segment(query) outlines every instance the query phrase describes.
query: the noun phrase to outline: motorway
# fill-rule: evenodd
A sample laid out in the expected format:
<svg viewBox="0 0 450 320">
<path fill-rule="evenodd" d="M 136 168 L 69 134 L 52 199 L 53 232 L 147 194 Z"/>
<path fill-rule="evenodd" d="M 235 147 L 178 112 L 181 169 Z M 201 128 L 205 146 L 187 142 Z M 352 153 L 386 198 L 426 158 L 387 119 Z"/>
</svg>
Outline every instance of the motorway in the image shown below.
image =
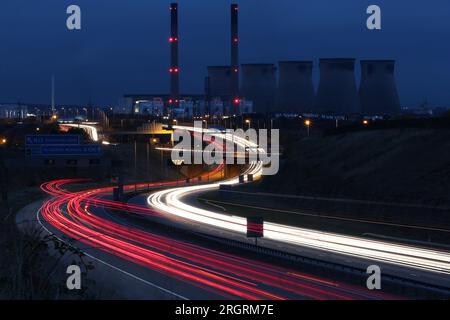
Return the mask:
<svg viewBox="0 0 450 320">
<path fill-rule="evenodd" d="M 237 184 L 238 178 L 211 184 L 202 184 L 223 169 L 219 165 L 214 171 L 204 175 L 201 179 L 192 179 L 189 185 L 178 187 L 186 181 L 175 181 L 138 185 L 137 189 L 150 187 L 156 190 L 148 196 L 148 203 L 124 203 L 111 201 L 112 187 L 100 188 L 77 192 L 69 192 L 64 185 L 84 181 L 60 180 L 43 184 L 42 189 L 51 196 L 37 213 L 37 219 L 42 227 L 62 240 L 68 242 L 99 262 L 142 282 L 156 290 L 163 292 L 168 299 L 364 299 L 391 299 L 395 297 L 384 293 L 371 291 L 365 288 L 301 272 L 294 268 L 246 257 L 241 254 L 222 249 L 204 239 L 199 239 L 158 227 L 158 224 L 172 225 L 174 221 L 194 231 L 196 227 L 206 227 L 216 235 L 229 234 L 241 236 L 245 232 L 246 222 L 243 218 L 216 212 L 196 206 L 195 199 L 198 193 L 216 188 L 223 184 Z M 392 243 L 367 240 L 274 224 L 265 223 L 265 236 L 270 240 L 287 247 L 304 248 L 316 252 L 331 252 L 342 255 L 388 262 L 403 267 L 411 267 L 433 272 L 448 273 L 450 260 L 448 253 L 407 246 L 400 246 Z M 263 165 L 259 162 L 253 162 L 247 167 L 246 174 L 260 175 Z M 236 144 L 249 145 L 247 140 L 224 135 L 224 139 L 232 139 Z M 142 217 L 157 224 L 147 224 L 144 220 L 136 221 L 135 217 Z M 136 187 L 129 185 L 124 189 L 131 191 Z"/>
<path fill-rule="evenodd" d="M 428 249 L 413 245 L 397 244 L 392 242 L 354 237 L 266 222 L 264 226 L 264 238 L 291 246 L 296 246 L 346 256 L 350 258 L 364 259 L 370 261 L 395 265 L 399 268 L 412 268 L 426 274 L 433 273 L 438 276 L 431 275 L 438 283 L 440 278 L 447 278 L 450 273 L 450 252 Z M 215 229 L 225 230 L 244 235 L 246 231 L 246 218 L 228 214 L 192 205 L 192 201 L 185 201 L 189 197 L 194 198 L 203 192 L 218 189 L 222 183 L 232 185 L 240 183 L 237 179 L 231 179 L 223 182 L 197 186 L 193 186 L 164 190 L 151 194 L 148 198 L 148 204 L 160 212 L 207 226 L 213 233 Z M 215 133 L 225 140 L 232 140 L 237 144 L 241 144 L 245 146 L 256 147 L 252 143 L 244 139 L 238 139 L 228 134 Z M 259 162 L 250 164 L 246 174 L 253 174 L 256 179 L 261 175 L 263 165 Z M 175 127 L 175 128 L 193 131 L 197 129 L 188 127 Z"/>
<path fill-rule="evenodd" d="M 63 123 L 59 126 L 65 127 L 78 128 L 84 130 L 89 136 L 92 141 L 97 142 L 99 141 L 99 136 L 98 131 L 94 124 L 83 124 L 67 123 Z"/>
<path fill-rule="evenodd" d="M 380 299 L 394 297 L 382 293 L 372 292 L 364 288 L 304 273 L 294 269 L 268 263 L 215 249 L 211 249 L 207 242 L 189 239 L 174 232 L 165 232 L 163 228 L 151 227 L 143 223 L 133 222 L 129 215 L 142 215 L 155 221 L 165 218 L 149 207 L 121 203 L 109 200 L 112 191 L 110 187 L 77 192 L 70 192 L 65 189 L 65 184 L 83 181 L 60 180 L 43 184 L 42 189 L 53 197 L 44 203 L 37 216 L 43 227 L 65 241 L 69 236 L 71 245 L 80 248 L 91 257 L 102 257 L 102 262 L 114 267 L 120 265 L 121 270 L 132 276 L 139 279 L 177 299 L 351 299 Z M 150 185 L 157 188 L 176 185 L 177 181 Z M 133 185 L 126 188 L 133 189 Z"/>
</svg>

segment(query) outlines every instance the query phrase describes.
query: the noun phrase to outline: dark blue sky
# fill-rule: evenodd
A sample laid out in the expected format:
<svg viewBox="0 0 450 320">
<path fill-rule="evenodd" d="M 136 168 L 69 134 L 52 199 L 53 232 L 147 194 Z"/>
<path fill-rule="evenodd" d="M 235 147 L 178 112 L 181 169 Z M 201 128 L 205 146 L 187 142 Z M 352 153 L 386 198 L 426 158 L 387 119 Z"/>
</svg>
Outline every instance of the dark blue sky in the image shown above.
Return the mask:
<svg viewBox="0 0 450 320">
<path fill-rule="evenodd" d="M 1 0 L 0 8 L 0 102 L 27 102 L 50 103 L 50 76 L 55 73 L 57 81 L 57 103 L 87 103 L 90 99 L 97 104 L 118 104 L 123 93 L 168 92 L 168 67 L 169 1 L 159 0 L 38 0 Z M 418 105 L 426 96 L 432 105 L 450 105 L 450 0 L 434 0 L 430 2 L 418 0 L 243 0 L 235 2 L 240 3 L 241 62 L 273 62 L 290 59 L 314 59 L 317 67 L 317 59 L 323 57 L 354 57 L 359 59 L 392 58 L 397 60 L 397 83 L 403 105 Z M 229 4 L 233 1 L 223 0 L 180 0 L 181 88 L 183 92 L 201 93 L 207 65 L 227 64 L 229 60 Z M 374 32 L 365 29 L 366 9 L 369 4 L 378 4 L 382 7 L 383 30 Z M 66 7 L 71 4 L 79 4 L 82 10 L 82 31 L 71 32 L 66 29 Z"/>
</svg>

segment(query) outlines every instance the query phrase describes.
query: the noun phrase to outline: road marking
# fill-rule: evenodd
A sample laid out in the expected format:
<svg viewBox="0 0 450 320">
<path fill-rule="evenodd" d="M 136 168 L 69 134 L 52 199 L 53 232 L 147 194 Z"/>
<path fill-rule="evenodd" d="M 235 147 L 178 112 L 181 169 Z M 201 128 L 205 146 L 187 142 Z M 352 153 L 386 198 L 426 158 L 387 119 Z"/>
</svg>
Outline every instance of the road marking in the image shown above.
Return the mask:
<svg viewBox="0 0 450 320">
<path fill-rule="evenodd" d="M 407 208 L 428 209 L 433 209 L 449 211 L 450 207 L 444 206 L 435 206 L 416 204 L 403 203 L 387 202 L 377 201 L 363 200 L 340 198 L 333 198 L 321 197 L 307 196 L 287 194 L 282 194 L 259 192 L 253 192 L 235 191 L 237 190 L 230 191 L 226 191 L 232 193 L 248 194 L 252 195 L 263 196 L 289 198 L 310 200 L 314 200 L 334 202 L 354 203 L 361 204 L 368 204 L 386 206 L 403 207 Z"/>
<path fill-rule="evenodd" d="M 72 244 L 62 239 L 52 232 L 46 227 L 43 224 L 40 218 L 40 213 L 43 206 L 37 211 L 36 216 L 39 223 L 44 230 L 48 233 L 56 238 L 60 241 L 78 250 L 84 254 L 92 259 L 126 275 L 144 283 L 150 286 L 183 300 L 190 300 L 187 298 L 170 290 L 167 289 L 139 277 L 122 269 L 111 264 L 81 250 L 77 248 Z"/>
<path fill-rule="evenodd" d="M 224 209 L 224 207 L 210 202 L 211 201 L 205 200 L 205 203 L 209 205 L 213 206 L 220 209 L 225 212 L 227 211 L 225 207 Z"/>
<path fill-rule="evenodd" d="M 261 207 L 241 204 L 221 201 L 215 200 L 207 200 L 203 198 L 199 198 L 200 200 L 203 199 L 203 200 L 232 206 L 242 207 L 261 210 L 268 211 L 287 213 L 291 213 L 293 214 L 306 216 L 323 218 L 330 219 L 347 221 L 364 223 L 371 224 L 383 225 L 416 229 L 435 231 L 445 232 L 446 233 L 450 233 L 449 229 L 436 228 L 430 227 L 424 227 L 412 225 L 399 224 L 393 223 L 374 221 L 369 220 L 346 218 L 342 217 L 338 217 L 326 215 L 314 214 L 305 213 L 294 211 L 279 209 Z"/>
</svg>

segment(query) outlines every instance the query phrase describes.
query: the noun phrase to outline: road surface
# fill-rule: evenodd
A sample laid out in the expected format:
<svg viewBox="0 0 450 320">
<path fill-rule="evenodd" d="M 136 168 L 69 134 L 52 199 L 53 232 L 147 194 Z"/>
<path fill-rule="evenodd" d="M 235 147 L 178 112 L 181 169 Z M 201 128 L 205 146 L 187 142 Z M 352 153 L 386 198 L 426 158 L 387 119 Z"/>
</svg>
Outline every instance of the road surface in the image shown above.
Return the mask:
<svg viewBox="0 0 450 320">
<path fill-rule="evenodd" d="M 440 279 L 448 279 L 450 272 L 450 252 L 425 248 L 415 245 L 399 244 L 389 241 L 375 240 L 295 227 L 267 222 L 264 225 L 264 238 L 290 247 L 294 246 L 300 249 L 312 250 L 346 256 L 351 262 L 353 258 L 386 264 L 395 265 L 397 269 L 418 270 L 411 274 L 422 272 L 426 275 L 430 274 L 433 282 L 440 282 Z M 213 233 L 222 230 L 241 235 L 245 235 L 247 227 L 246 218 L 221 212 L 214 210 L 201 208 L 186 199 L 195 197 L 204 192 L 218 189 L 221 184 L 235 185 L 239 183 L 238 178 L 234 178 L 226 181 L 204 185 L 173 188 L 153 193 L 149 196 L 147 201 L 150 206 L 167 215 L 200 224 Z M 215 134 L 225 140 L 230 140 L 245 147 L 255 147 L 255 144 L 245 139 L 239 139 L 234 136 L 218 132 Z M 251 162 L 245 174 L 252 174 L 256 179 L 262 175 L 262 162 Z M 193 131 L 200 130 L 195 128 L 174 126 L 175 128 Z"/>
<path fill-rule="evenodd" d="M 116 202 L 109 199 L 113 188 L 101 188 L 77 192 L 70 192 L 65 189 L 65 184 L 77 181 L 61 180 L 43 184 L 42 189 L 52 196 L 37 213 L 37 219 L 45 229 L 67 242 L 69 238 L 72 245 L 79 248 L 93 258 L 140 281 L 174 299 L 365 299 L 374 299 L 393 298 L 393 296 L 377 292 L 372 292 L 364 288 L 304 273 L 297 270 L 244 257 L 231 253 L 209 248 L 206 244 L 188 240 L 172 232 L 166 232 L 130 221 L 129 215 L 144 215 L 149 219 L 166 219 L 154 210 L 147 207 Z M 162 184 L 153 184 L 153 188 L 174 185 L 178 182 L 171 182 Z M 133 189 L 133 185 L 126 188 Z"/>
</svg>

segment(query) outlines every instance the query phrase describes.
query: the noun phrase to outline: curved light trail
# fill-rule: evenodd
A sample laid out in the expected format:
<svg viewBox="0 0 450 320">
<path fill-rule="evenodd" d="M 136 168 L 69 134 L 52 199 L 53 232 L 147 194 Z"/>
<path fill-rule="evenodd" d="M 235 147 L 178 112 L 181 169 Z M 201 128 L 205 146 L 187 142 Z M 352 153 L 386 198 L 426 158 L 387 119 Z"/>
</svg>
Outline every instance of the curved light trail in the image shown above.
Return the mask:
<svg viewBox="0 0 450 320">
<path fill-rule="evenodd" d="M 96 127 L 92 125 L 82 124 L 71 124 L 65 123 L 60 125 L 68 127 L 79 128 L 85 130 L 93 141 L 96 142 L 100 141 L 99 140 L 99 137 L 98 132 Z"/>
<path fill-rule="evenodd" d="M 264 222 L 264 234 L 265 238 L 285 243 L 366 259 L 429 271 L 450 274 L 450 252 L 429 249 L 377 240 L 371 240 L 355 237 L 289 226 L 275 223 Z M 177 216 L 217 228 L 229 230 L 243 234 L 246 230 L 246 218 L 227 215 L 218 212 L 197 208 L 182 201 L 185 197 L 206 191 L 218 189 L 221 184 L 239 184 L 238 178 L 221 182 L 197 186 L 190 186 L 165 190 L 151 194 L 147 200 L 148 204 L 160 212 Z M 211 133 L 245 147 L 258 147 L 252 142 L 227 134 L 222 134 L 216 131 L 202 129 L 206 132 Z M 262 162 L 252 162 L 245 174 L 252 174 L 256 177 L 260 177 L 262 170 Z M 195 128 L 178 126 L 174 128 L 195 131 L 199 131 Z M 265 150 L 258 149 L 262 152 Z"/>
<path fill-rule="evenodd" d="M 70 192 L 62 188 L 66 184 L 83 180 L 59 180 L 42 184 L 41 189 L 53 196 L 42 205 L 40 214 L 50 225 L 76 240 L 92 248 L 104 251 L 125 260 L 202 289 L 228 299 L 291 299 L 300 298 L 323 299 L 348 299 L 393 298 L 387 295 L 371 292 L 366 289 L 320 278 L 285 268 L 253 260 L 173 239 L 173 238 L 152 233 L 105 219 L 96 213 L 96 208 L 101 207 L 122 213 L 129 212 L 151 216 L 158 216 L 158 212 L 148 207 L 121 203 L 105 199 L 112 191 L 112 187 L 102 188 L 78 192 Z M 173 186 L 180 181 L 156 183 L 150 185 L 156 187 Z M 126 186 L 125 189 L 131 189 L 135 186 Z"/>
</svg>

